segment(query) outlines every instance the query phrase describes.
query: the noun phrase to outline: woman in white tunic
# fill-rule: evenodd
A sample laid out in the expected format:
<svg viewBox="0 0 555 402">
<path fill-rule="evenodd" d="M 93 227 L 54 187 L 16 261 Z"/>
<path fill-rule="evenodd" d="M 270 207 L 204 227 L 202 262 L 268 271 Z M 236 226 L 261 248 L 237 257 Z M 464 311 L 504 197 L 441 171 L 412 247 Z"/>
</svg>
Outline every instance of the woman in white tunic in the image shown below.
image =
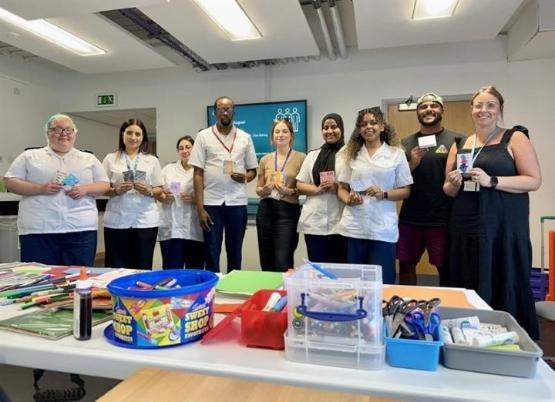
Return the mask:
<svg viewBox="0 0 555 402">
<path fill-rule="evenodd" d="M 303 205 L 297 229 L 299 233 L 303 233 L 307 249 L 308 257 L 311 261 L 342 263 L 346 263 L 346 239 L 342 236 L 334 233 L 334 229 L 341 216 L 344 204 L 337 198 L 337 192 L 338 184 L 336 180 L 335 161 L 337 152 L 344 146 L 344 126 L 342 117 L 334 112 L 324 116 L 321 123 L 321 133 L 325 142 L 319 149 L 309 152 L 297 177 L 297 188 L 300 194 L 306 195 L 306 200 Z"/>
<path fill-rule="evenodd" d="M 164 190 L 157 198 L 160 203 L 160 223 L 158 237 L 160 241 L 163 265 L 163 269 L 176 268 L 204 268 L 203 234 L 200 225 L 196 208 L 194 204 L 193 183 L 193 167 L 188 163 L 194 142 L 193 138 L 189 136 L 183 136 L 177 141 L 178 161 L 165 166 L 162 170 L 162 174 L 164 182 Z"/>
<path fill-rule="evenodd" d="M 50 117 L 45 126 L 47 144 L 44 148 L 26 150 L 16 158 L 4 176 L 5 183 L 9 191 L 23 196 L 19 203 L 18 228 L 21 252 L 21 262 L 38 262 L 51 265 L 75 265 L 92 266 L 96 255 L 98 216 L 95 196 L 103 194 L 109 187 L 107 176 L 98 159 L 92 154 L 80 151 L 74 148 L 78 131 L 72 119 L 66 115 L 58 114 Z"/>
<path fill-rule="evenodd" d="M 106 255 L 105 266 L 110 267 L 117 267 L 147 269 L 151 269 L 159 222 L 159 213 L 154 197 L 162 192 L 163 181 L 159 161 L 155 156 L 148 154 L 148 138 L 146 128 L 141 120 L 131 119 L 122 124 L 120 130 L 118 151 L 108 154 L 102 163 L 110 179 L 111 187 L 107 194 L 111 197 L 107 204 L 104 219 L 104 230 Z"/>
<path fill-rule="evenodd" d="M 398 217 L 395 202 L 407 198 L 410 193 L 410 186 L 413 182 L 409 166 L 403 151 L 399 148 L 391 145 L 394 137 L 394 130 L 386 122 L 379 106 L 359 111 L 355 128 L 347 146 L 338 155 L 338 179 L 339 183 L 338 198 L 346 204 L 341 219 L 336 228 L 336 232 L 347 237 L 347 248 L 348 262 L 358 264 L 374 264 L 382 266 L 383 283 L 391 284 L 395 282 L 395 249 L 398 238 Z"/>
</svg>

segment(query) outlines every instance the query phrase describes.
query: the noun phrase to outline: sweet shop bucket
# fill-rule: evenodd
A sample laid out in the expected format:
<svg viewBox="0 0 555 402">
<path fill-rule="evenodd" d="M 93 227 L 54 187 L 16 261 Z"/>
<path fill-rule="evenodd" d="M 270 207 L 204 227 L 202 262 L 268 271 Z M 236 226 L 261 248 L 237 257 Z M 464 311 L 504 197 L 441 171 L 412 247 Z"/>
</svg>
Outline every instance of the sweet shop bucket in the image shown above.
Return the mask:
<svg viewBox="0 0 555 402">
<path fill-rule="evenodd" d="M 113 280 L 107 287 L 112 296 L 113 308 L 113 323 L 105 329 L 105 334 L 109 341 L 118 346 L 143 349 L 180 345 L 201 339 L 213 326 L 213 302 L 218 276 L 210 271 L 177 269 L 175 270 L 152 271 L 130 275 Z"/>
</svg>

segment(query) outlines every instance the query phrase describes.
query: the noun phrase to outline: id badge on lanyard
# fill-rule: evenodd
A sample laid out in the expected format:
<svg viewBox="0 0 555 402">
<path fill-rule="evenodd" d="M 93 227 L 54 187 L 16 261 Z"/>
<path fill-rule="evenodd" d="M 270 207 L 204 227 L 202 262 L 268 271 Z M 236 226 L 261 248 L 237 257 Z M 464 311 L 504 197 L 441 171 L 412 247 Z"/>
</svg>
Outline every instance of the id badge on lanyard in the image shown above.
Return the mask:
<svg viewBox="0 0 555 402">
<path fill-rule="evenodd" d="M 216 132 L 214 125 L 211 130 L 213 134 L 221 145 L 227 151 L 229 155 L 229 159 L 223 160 L 223 174 L 226 175 L 231 176 L 234 170 L 234 166 L 235 164 L 232 158 L 232 153 L 237 135 L 237 130 L 238 129 L 234 128 L 233 138 L 231 146 L 228 148 L 220 138 Z"/>
</svg>

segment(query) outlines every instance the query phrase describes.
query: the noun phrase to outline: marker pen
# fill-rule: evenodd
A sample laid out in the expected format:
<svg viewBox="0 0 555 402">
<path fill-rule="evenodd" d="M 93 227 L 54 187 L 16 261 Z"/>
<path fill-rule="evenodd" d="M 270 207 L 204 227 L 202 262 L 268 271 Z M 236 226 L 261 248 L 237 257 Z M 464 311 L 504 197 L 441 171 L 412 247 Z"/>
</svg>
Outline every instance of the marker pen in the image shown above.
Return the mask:
<svg viewBox="0 0 555 402">
<path fill-rule="evenodd" d="M 272 307 L 274 307 L 277 302 L 281 299 L 281 294 L 277 292 L 273 292 L 270 296 L 266 304 L 262 310 L 263 311 L 270 311 Z"/>
</svg>

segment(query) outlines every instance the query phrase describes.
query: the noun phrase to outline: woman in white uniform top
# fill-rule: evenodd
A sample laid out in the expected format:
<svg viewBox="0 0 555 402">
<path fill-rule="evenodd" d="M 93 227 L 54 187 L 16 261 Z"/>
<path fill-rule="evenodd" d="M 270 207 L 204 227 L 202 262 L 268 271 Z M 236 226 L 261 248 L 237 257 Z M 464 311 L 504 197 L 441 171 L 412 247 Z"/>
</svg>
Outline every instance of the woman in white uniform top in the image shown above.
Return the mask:
<svg viewBox="0 0 555 402">
<path fill-rule="evenodd" d="M 413 181 L 406 157 L 402 149 L 391 145 L 394 138 L 394 129 L 386 123 L 379 107 L 360 110 L 358 114 L 354 131 L 347 145 L 338 155 L 338 179 L 339 183 L 338 196 L 346 205 L 343 211 L 342 217 L 336 228 L 337 233 L 347 236 L 347 246 L 348 262 L 358 264 L 374 264 L 382 266 L 383 283 L 391 284 L 395 282 L 395 249 L 398 238 L 398 218 L 395 202 L 409 197 L 410 187 Z"/>
<path fill-rule="evenodd" d="M 80 151 L 74 148 L 77 134 L 77 129 L 72 119 L 66 115 L 58 114 L 50 117 L 45 126 L 46 137 L 48 145 L 42 148 L 27 150 L 18 156 L 9 168 L 4 177 L 8 191 L 24 196 L 19 203 L 18 228 L 21 252 L 21 262 L 38 262 L 51 265 L 75 265 L 92 266 L 96 255 L 98 217 L 95 196 L 103 194 L 109 187 L 108 178 L 98 159 L 92 154 Z"/>
<path fill-rule="evenodd" d="M 173 268 L 204 268 L 203 232 L 199 222 L 197 210 L 194 204 L 193 185 L 193 167 L 188 163 L 194 142 L 193 138 L 189 136 L 183 136 L 177 141 L 178 161 L 165 166 L 162 170 L 164 189 L 157 198 L 160 203 L 160 221 L 158 237 L 159 238 L 164 269 Z"/>
<path fill-rule="evenodd" d="M 122 124 L 120 130 L 118 151 L 108 154 L 102 163 L 110 179 L 111 187 L 107 194 L 111 197 L 107 204 L 104 219 L 104 230 L 106 254 L 105 266 L 110 267 L 117 267 L 147 269 L 151 269 L 159 222 L 159 213 L 154 197 L 162 192 L 163 181 L 159 161 L 155 156 L 148 154 L 148 138 L 146 128 L 141 120 L 131 119 Z"/>
<path fill-rule="evenodd" d="M 300 194 L 306 195 L 306 200 L 303 205 L 297 229 L 299 233 L 304 233 L 308 256 L 311 261 L 346 263 L 346 239 L 342 236 L 334 233 L 334 229 L 341 216 L 344 204 L 338 200 L 337 195 L 338 184 L 336 180 L 335 165 L 336 154 L 344 145 L 344 127 L 342 117 L 334 112 L 324 116 L 321 123 L 321 133 L 325 142 L 321 148 L 310 152 L 304 161 L 297 178 L 297 188 Z"/>
</svg>

